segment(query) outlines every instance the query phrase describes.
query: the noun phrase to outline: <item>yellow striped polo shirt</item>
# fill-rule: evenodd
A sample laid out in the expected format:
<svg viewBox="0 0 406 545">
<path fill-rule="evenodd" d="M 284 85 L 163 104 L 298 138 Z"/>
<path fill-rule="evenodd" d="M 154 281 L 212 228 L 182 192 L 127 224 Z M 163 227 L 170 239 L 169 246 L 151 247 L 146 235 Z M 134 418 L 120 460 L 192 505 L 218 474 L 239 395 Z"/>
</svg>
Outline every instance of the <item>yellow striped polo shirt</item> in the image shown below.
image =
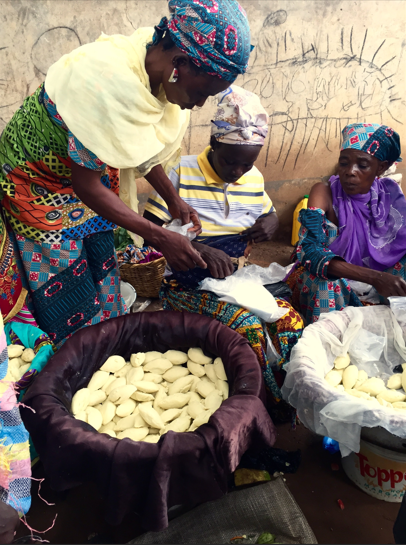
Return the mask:
<svg viewBox="0 0 406 545">
<path fill-rule="evenodd" d="M 202 226 L 202 232 L 199 238 L 203 237 L 239 234 L 242 230 L 252 227 L 259 217 L 274 211 L 272 202 L 265 190 L 263 176 L 255 166 L 235 183 L 228 184 L 221 180 L 211 166 L 208 159 L 209 146 L 199 156 L 182 156 L 180 163 L 169 173 L 169 178 L 182 199 L 198 212 Z M 145 209 L 167 223 L 171 218 L 165 202 L 155 190 L 149 196 Z"/>
</svg>

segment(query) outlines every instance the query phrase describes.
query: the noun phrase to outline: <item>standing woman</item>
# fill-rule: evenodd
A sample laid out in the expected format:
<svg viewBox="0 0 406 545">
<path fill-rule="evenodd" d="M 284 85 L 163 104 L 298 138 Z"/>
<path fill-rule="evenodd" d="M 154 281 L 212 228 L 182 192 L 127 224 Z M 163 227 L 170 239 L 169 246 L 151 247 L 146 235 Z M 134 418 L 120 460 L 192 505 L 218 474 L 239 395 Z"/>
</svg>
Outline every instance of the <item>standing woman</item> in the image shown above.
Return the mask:
<svg viewBox="0 0 406 545">
<path fill-rule="evenodd" d="M 245 13 L 236 0 L 169 0 L 170 19 L 163 18 L 157 28 L 140 28 L 129 37 L 118 35 L 100 37 L 96 42 L 84 45 L 64 56 L 49 69 L 45 82 L 26 100 L 7 125 L 0 139 L 0 182 L 6 223 L 15 240 L 15 251 L 23 284 L 28 292 L 28 304 L 41 329 L 57 344 L 85 325 L 91 325 L 126 312 L 120 294 L 120 281 L 113 241 L 113 229 L 118 225 L 147 239 L 161 251 L 174 269 L 185 270 L 198 266 L 206 268 L 205 262 L 186 239 L 151 223 L 138 215 L 120 200 L 118 169 L 130 169 L 138 177 L 144 176 L 165 200 L 172 216 L 185 222 L 193 221 L 196 230 L 201 231 L 197 213 L 180 199 L 166 175 L 163 166 L 168 166 L 176 158 L 189 121 L 189 111 L 195 106 L 203 106 L 207 98 L 226 89 L 235 78 L 246 71 L 251 48 L 249 26 Z"/>
</svg>

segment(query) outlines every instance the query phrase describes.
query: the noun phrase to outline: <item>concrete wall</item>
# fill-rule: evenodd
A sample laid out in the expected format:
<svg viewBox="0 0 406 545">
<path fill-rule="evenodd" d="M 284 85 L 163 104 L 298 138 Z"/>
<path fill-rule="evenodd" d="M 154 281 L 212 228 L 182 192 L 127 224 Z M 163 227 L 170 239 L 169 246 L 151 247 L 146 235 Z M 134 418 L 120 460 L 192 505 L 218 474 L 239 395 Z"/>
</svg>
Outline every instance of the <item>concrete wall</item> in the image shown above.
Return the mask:
<svg viewBox="0 0 406 545">
<path fill-rule="evenodd" d="M 257 164 L 264 174 L 269 192 L 281 216 L 282 232 L 288 232 L 294 207 L 315 181 L 333 172 L 338 155 L 341 129 L 348 123 L 359 121 L 386 123 L 400 133 L 402 144 L 406 146 L 406 110 L 405 37 L 406 3 L 401 0 L 294 0 L 241 0 L 241 4 L 246 8 L 251 25 L 253 42 L 256 46 L 251 58 L 249 73 L 238 79 L 237 83 L 259 94 L 270 115 L 270 135 Z M 84 43 L 94 40 L 101 32 L 130 34 L 136 27 L 156 24 L 167 11 L 167 0 L 0 0 L 0 131 L 27 94 L 33 92 L 43 79 L 49 66 L 63 54 Z M 185 153 L 199 153 L 208 143 L 214 100 L 209 100 L 203 109 L 192 112 L 191 124 L 184 143 Z M 141 202 L 145 201 L 148 186 L 145 181 L 139 184 Z M 406 165 L 397 171 L 406 174 Z"/>
</svg>

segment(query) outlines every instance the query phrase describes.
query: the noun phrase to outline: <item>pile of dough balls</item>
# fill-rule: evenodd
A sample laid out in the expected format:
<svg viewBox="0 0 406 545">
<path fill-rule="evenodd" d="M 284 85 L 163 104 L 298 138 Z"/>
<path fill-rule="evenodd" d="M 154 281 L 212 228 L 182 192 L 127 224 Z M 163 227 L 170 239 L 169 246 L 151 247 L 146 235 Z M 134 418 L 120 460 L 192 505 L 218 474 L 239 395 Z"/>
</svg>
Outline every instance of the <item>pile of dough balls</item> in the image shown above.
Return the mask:
<svg viewBox="0 0 406 545">
<path fill-rule="evenodd" d="M 403 372 L 394 374 L 389 378 L 386 384 L 381 378 L 375 377 L 368 377 L 368 374 L 363 370 L 359 370 L 356 365 L 351 364 L 349 355 L 337 357 L 334 362 L 334 368 L 326 374 L 325 379 L 329 385 L 340 391 L 345 392 L 352 396 L 370 401 L 379 402 L 382 406 L 404 411 L 406 410 L 406 363 L 402 364 Z"/>
<path fill-rule="evenodd" d="M 187 354 L 176 350 L 170 350 L 163 354 L 156 351 L 132 354 L 128 363 L 122 356 L 110 356 L 101 368 L 92 377 L 87 387 L 80 390 L 73 395 L 71 410 L 75 417 L 91 425 L 95 430 L 120 439 L 127 438 L 137 441 L 157 443 L 160 437 L 168 431 L 182 432 L 193 431 L 203 424 L 207 423 L 210 417 L 228 397 L 229 391 L 227 378 L 221 358 L 213 360 L 205 355 L 200 348 L 190 348 Z"/>
<path fill-rule="evenodd" d="M 21 345 L 8 345 L 7 347 L 9 360 L 8 365 L 8 370 L 5 378 L 4 379 L 5 381 L 18 382 L 22 377 L 26 373 L 35 357 L 34 351 L 30 348 L 26 348 Z"/>
</svg>

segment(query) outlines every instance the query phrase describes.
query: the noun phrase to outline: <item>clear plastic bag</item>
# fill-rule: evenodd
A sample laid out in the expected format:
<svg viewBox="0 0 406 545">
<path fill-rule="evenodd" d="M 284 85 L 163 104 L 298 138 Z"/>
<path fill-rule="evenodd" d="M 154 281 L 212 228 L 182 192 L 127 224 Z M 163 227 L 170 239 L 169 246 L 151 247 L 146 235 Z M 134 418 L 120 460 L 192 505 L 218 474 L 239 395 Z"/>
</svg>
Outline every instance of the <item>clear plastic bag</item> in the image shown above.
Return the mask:
<svg viewBox="0 0 406 545">
<path fill-rule="evenodd" d="M 284 267 L 276 263 L 272 263 L 267 267 L 263 267 L 256 265 L 252 265 L 243 268 L 235 272 L 233 276 L 242 280 L 259 280 L 262 285 L 278 283 L 285 279 L 294 265 L 294 264 Z"/>
<path fill-rule="evenodd" d="M 397 296 L 393 296 L 388 298 L 390 305 L 390 307 L 395 317 L 400 324 L 406 324 L 406 297 Z"/>
<path fill-rule="evenodd" d="M 305 328 L 302 337 L 292 351 L 290 362 L 284 368 L 287 373 L 282 390 L 283 398 L 297 409 L 299 418 L 308 428 L 321 435 L 331 437 L 340 443 L 340 449 L 343 456 L 359 451 L 361 428 L 381 426 L 396 436 L 406 437 L 406 413 L 382 406 L 375 400 L 371 401 L 355 398 L 328 385 L 324 378 L 327 372 L 333 368 L 334 359 L 349 352 L 352 362 L 372 376 L 377 376 L 385 380 L 393 373 L 394 367 L 406 361 L 406 350 L 404 333 L 390 308 L 382 305 L 359 308 L 348 307 L 342 311 L 323 314 L 319 321 Z"/>
<path fill-rule="evenodd" d="M 379 294 L 375 288 L 371 285 L 366 283 L 352 280 L 348 280 L 348 284 L 349 283 L 352 289 L 361 301 L 368 302 L 372 304 L 380 304 L 380 298 Z"/>
</svg>

